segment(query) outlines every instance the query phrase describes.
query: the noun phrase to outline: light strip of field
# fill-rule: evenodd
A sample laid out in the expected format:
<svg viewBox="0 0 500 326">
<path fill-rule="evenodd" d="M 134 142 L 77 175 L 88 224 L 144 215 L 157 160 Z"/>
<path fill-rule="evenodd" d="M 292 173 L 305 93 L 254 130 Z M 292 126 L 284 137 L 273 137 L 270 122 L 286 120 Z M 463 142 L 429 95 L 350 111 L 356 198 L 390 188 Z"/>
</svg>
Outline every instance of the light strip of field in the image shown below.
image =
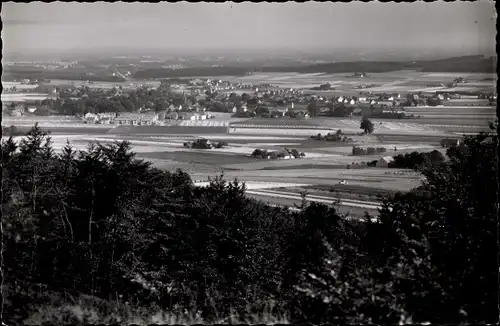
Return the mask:
<svg viewBox="0 0 500 326">
<path fill-rule="evenodd" d="M 288 183 L 272 182 L 247 181 L 244 181 L 247 189 L 252 190 L 254 190 L 258 189 L 259 190 L 267 188 L 292 187 L 300 187 L 309 186 L 309 184 Z M 195 180 L 194 183 L 195 186 L 202 187 L 208 186 L 210 182 L 206 180 Z"/>
<path fill-rule="evenodd" d="M 270 124 L 242 124 L 238 123 L 237 125 L 236 123 L 229 126 L 232 128 L 284 128 L 305 129 L 325 129 L 325 126 L 311 125 L 288 125 L 284 123 Z"/>
<path fill-rule="evenodd" d="M 441 127 L 458 128 L 484 128 L 487 126 L 483 126 L 465 125 L 453 125 L 435 124 L 424 124 L 425 126 L 432 127 Z"/>
<path fill-rule="evenodd" d="M 173 146 L 177 147 L 182 145 L 181 143 L 173 142 L 156 142 L 152 141 L 136 140 L 128 140 L 132 145 L 136 144 L 153 145 L 160 146 L 164 146 L 168 147 Z M 95 137 L 97 138 L 84 138 L 81 140 L 87 141 L 108 142 L 112 142 L 116 141 L 120 142 L 125 140 L 126 139 L 112 138 L 99 138 Z"/>
<path fill-rule="evenodd" d="M 319 202 L 327 204 L 337 204 L 342 206 L 346 206 L 362 208 L 371 209 L 378 209 L 382 207 L 379 205 L 362 204 L 360 203 L 352 202 L 345 200 L 340 200 L 340 203 L 335 200 L 318 198 L 314 198 L 311 196 L 307 196 L 310 198 L 306 198 L 310 201 Z M 289 195 L 283 194 L 271 193 L 264 191 L 247 190 L 246 192 L 249 194 L 265 196 L 278 198 L 282 198 L 300 200 L 302 199 L 300 195 Z"/>
<path fill-rule="evenodd" d="M 343 201 L 351 203 L 362 204 L 371 205 L 376 206 L 381 204 L 377 202 L 350 199 L 340 199 Z M 279 191 L 268 189 L 264 190 L 259 190 L 259 191 L 271 194 L 271 195 L 276 194 L 281 194 L 285 195 L 298 196 L 300 197 L 300 194 L 295 193 L 291 192 Z M 332 200 L 332 197 L 323 196 L 307 194 L 306 198 L 321 199 L 328 200 Z"/>
<path fill-rule="evenodd" d="M 421 109 L 430 109 L 439 110 L 439 109 L 444 111 L 446 110 L 459 109 L 468 109 L 472 110 L 483 109 L 495 109 L 495 106 L 491 105 L 481 106 L 471 105 L 473 106 L 455 105 L 445 105 L 441 106 L 419 106 L 415 107 L 409 106 L 404 106 L 403 109 L 409 111 L 407 112 L 418 111 Z"/>
</svg>

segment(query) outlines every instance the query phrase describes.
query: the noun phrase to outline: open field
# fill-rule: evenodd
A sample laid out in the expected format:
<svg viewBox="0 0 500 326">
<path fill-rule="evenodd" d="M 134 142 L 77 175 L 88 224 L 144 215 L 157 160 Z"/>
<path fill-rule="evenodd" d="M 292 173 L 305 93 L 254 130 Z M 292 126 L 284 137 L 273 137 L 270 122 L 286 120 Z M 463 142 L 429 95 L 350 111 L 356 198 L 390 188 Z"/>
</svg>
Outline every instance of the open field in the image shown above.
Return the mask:
<svg viewBox="0 0 500 326">
<path fill-rule="evenodd" d="M 429 73 L 407 70 L 398 71 L 379 73 L 369 73 L 368 76 L 363 78 L 353 77 L 351 73 L 325 74 L 327 73 L 258 73 L 248 76 L 225 76 L 217 78 L 248 84 L 271 84 L 276 87 L 285 88 L 294 88 L 307 89 L 308 93 L 327 94 L 324 92 L 337 93 L 343 93 L 347 95 L 368 91 L 409 93 L 423 91 L 447 91 L 452 90 L 445 87 L 425 87 L 430 84 L 443 83 L 451 83 L 455 78 L 462 77 L 466 78 L 469 82 L 455 88 L 460 91 L 471 91 L 475 90 L 484 91 L 494 91 L 496 83 L 496 79 L 493 81 L 484 81 L 485 78 L 497 78 L 493 74 L 471 73 Z M 311 88 L 329 82 L 335 90 L 323 91 L 314 91 L 309 89 Z M 356 86 L 372 84 L 377 86 L 376 87 L 364 89 L 357 89 Z"/>
<path fill-rule="evenodd" d="M 231 126 L 229 130 L 230 134 L 244 134 L 253 135 L 257 134 L 276 135 L 290 135 L 311 136 L 320 133 L 325 134 L 329 132 L 333 132 L 340 129 L 346 134 L 351 135 L 361 133 L 359 119 L 325 118 L 323 119 L 310 119 L 312 123 L 316 122 L 316 126 L 312 128 L 307 128 L 303 126 L 291 125 L 282 125 L 281 119 L 276 119 L 276 121 L 268 121 L 257 119 L 253 119 L 243 122 L 237 124 L 238 127 Z M 406 122 L 406 120 L 384 120 L 372 119 L 375 125 L 375 129 L 374 134 L 378 135 L 393 134 L 421 134 L 423 133 L 444 136 L 445 132 L 421 124 Z"/>
<path fill-rule="evenodd" d="M 70 118 L 8 118 L 2 125 L 21 125 L 26 128 L 39 120 L 42 128 L 51 130 L 55 148 L 62 148 L 68 139 L 76 149 L 84 150 L 90 140 L 94 140 L 103 143 L 126 140 L 130 142 L 138 157 L 149 161 L 158 168 L 173 170 L 180 168 L 191 174 L 193 180 L 206 180 L 223 172 L 228 180 L 235 178 L 249 183 L 249 195 L 274 205 L 300 203 L 300 191 L 306 189 L 310 192 L 310 200 L 333 204 L 336 195 L 329 190 L 334 187 L 344 199 L 340 206 L 341 211 L 360 216 L 367 210 L 375 212 L 378 204 L 376 194 L 410 190 L 419 185 L 423 177 L 415 174 L 397 174 L 398 169 L 376 168 L 358 168 L 346 169 L 349 164 L 377 160 L 382 157 L 415 151 L 426 152 L 437 149 L 443 153 L 447 150 L 440 147 L 439 142 L 444 138 L 460 138 L 452 132 L 474 132 L 488 129 L 488 122 L 495 118 L 496 110 L 483 100 L 465 98 L 448 102 L 442 107 L 407 107 L 407 111 L 422 118 L 401 120 L 372 119 L 376 130 L 372 135 L 360 136 L 360 118 L 264 119 L 236 119 L 227 114 L 217 114 L 216 119 L 201 121 L 184 121 L 172 126 L 89 126 Z M 410 91 L 437 82 L 448 82 L 459 76 L 468 78 L 473 87 L 488 87 L 488 83 L 480 80 L 491 76 L 474 74 L 434 74 L 411 71 L 402 71 L 371 75 L 365 78 L 355 78 L 347 74 L 278 74 L 268 73 L 236 78 L 245 83 L 273 83 L 277 86 L 295 88 L 301 83 L 318 85 L 330 81 L 338 90 L 360 92 L 355 87 L 360 84 L 376 84 L 378 88 L 386 88 L 396 92 Z M 266 160 L 248 157 L 256 148 L 270 150 L 282 150 L 286 148 L 294 148 L 307 155 L 302 159 Z M 206 150 L 185 148 L 183 142 L 201 137 L 229 143 L 227 148 Z M 348 143 L 310 140 L 310 135 L 325 134 L 340 129 L 354 141 Z M 387 152 L 363 156 L 351 156 L 353 145 L 364 147 L 385 147 Z M 349 185 L 339 185 L 340 180 L 346 180 Z"/>
<path fill-rule="evenodd" d="M 32 90 L 38 87 L 38 85 L 23 84 L 20 82 L 15 82 L 3 81 L 2 79 L 2 86 L 4 89 L 8 89 L 14 87 L 16 87 L 17 90 Z"/>
<path fill-rule="evenodd" d="M 274 135 L 261 131 L 252 135 L 227 133 L 227 128 L 203 127 L 124 127 L 123 132 L 115 133 L 121 128 L 115 128 L 110 132 L 96 128 L 80 128 L 80 134 L 52 132 L 54 148 L 61 149 L 68 139 L 76 150 L 84 150 L 90 141 L 98 141 L 105 144 L 123 140 L 129 141 L 138 158 L 152 162 L 155 167 L 171 170 L 181 169 L 191 174 L 193 180 L 206 180 L 223 172 L 226 178 L 230 180 L 234 178 L 251 183 L 268 184 L 263 188 L 297 188 L 293 190 L 272 190 L 252 189 L 249 195 L 275 205 L 300 203 L 300 195 L 288 194 L 269 195 L 271 191 L 294 192 L 305 187 L 337 187 L 340 180 L 347 180 L 349 186 L 359 189 L 341 192 L 347 202 L 341 204 L 341 211 L 348 212 L 354 216 L 360 216 L 367 210 L 375 212 L 376 208 L 371 204 L 356 202 L 376 200 L 367 195 L 374 192 L 373 188 L 382 191 L 407 191 L 419 185 L 421 177 L 413 175 L 395 175 L 396 169 L 372 168 L 346 169 L 346 165 L 380 159 L 384 156 L 413 151 L 428 151 L 439 148 L 438 143 L 441 138 L 437 135 L 432 136 L 425 132 L 417 133 L 409 133 L 398 136 L 384 135 L 352 136 L 354 143 L 362 147 L 386 147 L 388 152 L 367 156 L 351 156 L 352 144 L 311 140 L 308 135 L 293 133 L 289 135 Z M 301 159 L 273 160 L 265 160 L 248 157 L 256 148 L 271 150 L 281 150 L 285 147 L 297 149 L 306 153 L 306 157 Z M 226 141 L 230 145 L 226 148 L 206 150 L 185 148 L 182 143 L 200 137 L 208 138 L 212 141 Z M 332 195 L 320 189 L 316 189 L 316 199 L 326 203 L 330 203 Z M 319 130 L 311 130 L 312 134 L 317 134 Z M 393 151 L 395 145 L 398 149 L 397 153 Z M 358 121 L 351 121 L 357 127 Z M 421 133 L 428 137 L 423 139 Z"/>
<path fill-rule="evenodd" d="M 97 81 L 89 83 L 87 81 L 73 80 L 55 79 L 51 79 L 48 83 L 44 82 L 43 84 L 47 85 L 60 86 L 73 86 L 75 87 L 86 86 L 90 88 L 101 89 L 111 89 L 114 87 L 119 88 L 117 87 L 121 86 L 125 89 L 134 89 L 142 85 L 147 86 L 151 86 L 155 87 L 160 85 L 161 81 L 151 80 L 138 80 L 118 82 L 113 82 Z"/>
<path fill-rule="evenodd" d="M 41 101 L 47 99 L 49 96 L 49 94 L 39 93 L 2 93 L 1 96 L 1 101 L 4 102 L 24 102 L 37 101 Z"/>
<path fill-rule="evenodd" d="M 480 130 L 486 131 L 490 121 L 494 121 L 496 117 L 496 107 L 407 107 L 405 111 L 421 118 L 391 119 L 385 119 L 373 118 L 372 121 L 378 123 L 375 127 L 375 134 L 394 134 L 401 130 L 405 133 L 415 131 L 442 135 L 444 131 L 449 131 L 450 127 L 455 131 L 459 131 L 464 128 L 474 128 L 479 131 Z M 232 127 L 289 128 L 299 128 L 318 129 L 322 128 L 333 129 L 340 129 L 346 133 L 359 133 L 359 117 L 355 118 L 314 117 L 310 119 L 296 119 L 286 118 L 270 119 L 254 118 L 230 124 Z M 243 133 L 239 129 L 237 133 Z"/>
</svg>

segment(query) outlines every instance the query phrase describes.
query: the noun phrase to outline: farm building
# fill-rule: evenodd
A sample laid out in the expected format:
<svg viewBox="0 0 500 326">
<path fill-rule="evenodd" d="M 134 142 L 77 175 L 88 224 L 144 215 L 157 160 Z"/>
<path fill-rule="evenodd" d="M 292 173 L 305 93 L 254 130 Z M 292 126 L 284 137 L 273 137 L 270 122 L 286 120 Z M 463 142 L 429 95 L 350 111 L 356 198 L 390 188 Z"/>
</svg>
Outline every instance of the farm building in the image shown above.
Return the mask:
<svg viewBox="0 0 500 326">
<path fill-rule="evenodd" d="M 379 167 L 388 167 L 390 163 L 392 163 L 394 160 L 395 159 L 391 156 L 385 156 L 387 157 L 382 157 L 381 159 L 377 161 L 376 166 Z"/>
<path fill-rule="evenodd" d="M 157 123 L 158 121 L 158 114 L 148 114 L 141 116 L 139 122 L 140 125 L 153 125 Z"/>
<path fill-rule="evenodd" d="M 103 124 L 108 125 L 114 123 L 114 118 L 113 118 L 110 116 L 104 116 L 99 118 L 99 124 Z"/>
<path fill-rule="evenodd" d="M 85 114 L 84 117 L 85 122 L 90 124 L 93 123 L 97 123 L 98 119 L 99 120 L 97 115 L 90 112 L 89 112 Z"/>
<path fill-rule="evenodd" d="M 125 114 L 120 114 L 115 120 L 116 124 L 121 125 L 138 125 L 140 120 L 140 115 L 136 113 L 123 113 Z"/>
<path fill-rule="evenodd" d="M 460 146 L 460 142 L 461 143 L 459 139 L 442 139 L 440 143 L 442 147 L 451 147 Z"/>
<path fill-rule="evenodd" d="M 153 125 L 157 123 L 158 119 L 158 114 L 152 112 L 150 113 L 143 114 L 133 113 L 128 113 L 120 114 L 120 115 L 116 117 L 115 122 L 119 125 Z"/>
</svg>

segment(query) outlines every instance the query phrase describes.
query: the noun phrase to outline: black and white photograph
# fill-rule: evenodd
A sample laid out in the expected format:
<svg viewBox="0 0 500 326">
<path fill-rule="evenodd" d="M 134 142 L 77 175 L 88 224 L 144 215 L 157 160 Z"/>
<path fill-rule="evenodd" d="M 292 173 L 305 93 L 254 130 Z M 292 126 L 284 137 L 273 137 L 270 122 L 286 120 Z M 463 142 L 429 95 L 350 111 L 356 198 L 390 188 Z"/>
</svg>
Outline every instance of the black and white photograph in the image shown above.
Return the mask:
<svg viewBox="0 0 500 326">
<path fill-rule="evenodd" d="M 1 326 L 91 324 L 340 324 L 496 324 L 499 320 L 498 181 L 496 12 L 494 0 L 393 2 L 158 2 L 5 2 L 1 4 L 2 35 L 1 245 Z"/>
</svg>

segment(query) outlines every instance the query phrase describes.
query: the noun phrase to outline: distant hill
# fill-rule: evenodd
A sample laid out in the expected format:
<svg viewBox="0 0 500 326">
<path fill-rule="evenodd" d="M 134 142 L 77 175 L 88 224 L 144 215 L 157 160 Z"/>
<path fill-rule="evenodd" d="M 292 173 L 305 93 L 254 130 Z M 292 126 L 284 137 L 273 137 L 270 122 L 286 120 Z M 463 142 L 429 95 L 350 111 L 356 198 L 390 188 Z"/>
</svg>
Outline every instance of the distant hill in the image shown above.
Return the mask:
<svg viewBox="0 0 500 326">
<path fill-rule="evenodd" d="M 153 78 L 192 77 L 196 76 L 201 77 L 207 76 L 244 75 L 253 72 L 273 72 L 322 73 L 345 73 L 356 72 L 379 73 L 410 69 L 425 72 L 489 73 L 494 73 L 496 70 L 496 59 L 486 57 L 479 55 L 474 55 L 434 60 L 393 62 L 367 61 L 326 63 L 307 65 L 283 66 L 243 67 L 192 67 L 181 69 L 169 69 L 165 68 L 140 70 L 135 73 L 133 77 L 137 79 Z"/>
<path fill-rule="evenodd" d="M 88 75 L 86 71 L 81 69 L 65 70 L 51 70 L 49 71 L 42 68 L 26 67 L 20 66 L 16 67 L 4 66 L 3 77 L 8 80 L 17 79 L 52 79 L 75 80 L 88 80 L 98 82 L 122 82 L 126 80 L 118 76 L 113 76 L 98 72 L 94 75 Z"/>
</svg>

